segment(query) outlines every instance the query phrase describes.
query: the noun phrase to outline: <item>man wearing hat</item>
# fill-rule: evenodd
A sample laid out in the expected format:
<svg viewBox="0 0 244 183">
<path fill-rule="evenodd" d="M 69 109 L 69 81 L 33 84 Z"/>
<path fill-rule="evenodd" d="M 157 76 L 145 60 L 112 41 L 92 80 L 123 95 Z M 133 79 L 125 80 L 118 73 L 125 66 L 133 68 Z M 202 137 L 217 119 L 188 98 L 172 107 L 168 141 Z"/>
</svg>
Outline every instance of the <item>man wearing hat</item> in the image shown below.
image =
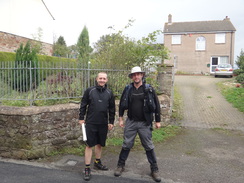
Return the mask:
<svg viewBox="0 0 244 183">
<path fill-rule="evenodd" d="M 124 127 L 124 139 L 122 147 L 117 165 L 117 168 L 114 173 L 115 176 L 121 176 L 122 172 L 124 171 L 125 163 L 128 157 L 131 148 L 133 147 L 135 138 L 137 134 L 139 135 L 142 145 L 145 149 L 148 161 L 150 163 L 151 173 L 152 178 L 157 182 L 162 181 L 158 173 L 158 168 L 156 156 L 154 150 L 154 145 L 152 141 L 152 129 L 153 113 L 155 118 L 156 124 L 156 128 L 161 128 L 160 119 L 160 107 L 158 99 L 154 89 L 149 85 L 144 83 L 143 80 L 145 73 L 140 67 L 137 66 L 132 68 L 129 78 L 131 78 L 133 82 L 129 85 L 125 87 L 120 100 L 119 109 L 119 126 Z M 125 125 L 123 119 L 124 111 L 127 110 L 127 117 Z M 153 100 L 153 105 L 152 103 L 150 107 L 150 102 L 148 102 Z M 151 93 L 147 91 L 150 89 Z M 152 100 L 149 100 L 150 96 Z"/>
</svg>

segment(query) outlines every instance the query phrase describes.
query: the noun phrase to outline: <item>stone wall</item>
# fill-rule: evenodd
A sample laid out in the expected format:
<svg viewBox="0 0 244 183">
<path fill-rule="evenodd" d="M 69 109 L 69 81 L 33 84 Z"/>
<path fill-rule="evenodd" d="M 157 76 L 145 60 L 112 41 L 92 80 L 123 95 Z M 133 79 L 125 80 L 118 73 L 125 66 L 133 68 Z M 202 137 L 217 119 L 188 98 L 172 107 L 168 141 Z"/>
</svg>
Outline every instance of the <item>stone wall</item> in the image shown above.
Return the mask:
<svg viewBox="0 0 244 183">
<path fill-rule="evenodd" d="M 29 41 L 33 41 L 36 42 L 35 40 L 27 38 L 12 34 L 0 31 L 0 51 L 5 52 L 15 52 L 19 47 L 21 43 L 26 44 L 28 40 Z M 46 55 L 51 56 L 52 56 L 53 51 L 53 47 L 52 44 L 41 42 L 42 46 L 42 50 L 41 52 Z"/>
<path fill-rule="evenodd" d="M 78 117 L 78 104 L 66 104 L 64 105 L 58 105 L 47 107 L 12 107 L 0 106 L 0 154 L 3 157 L 22 159 L 32 159 L 37 158 L 44 157 L 54 150 L 61 148 L 65 146 L 76 146 L 80 145 L 79 138 L 82 134 L 80 130 L 80 127 L 77 121 Z"/>
<path fill-rule="evenodd" d="M 0 106 L 0 156 L 5 158 L 26 159 L 32 159 L 41 158 L 47 156 L 52 152 L 65 147 L 79 147 L 82 143 L 82 133 L 78 122 L 79 104 L 61 104 L 63 105 L 58 105 L 42 107 L 16 107 Z M 159 89 L 161 93 L 159 97 L 161 108 L 162 125 L 166 125 L 170 123 L 171 107 L 172 74 L 172 66 L 161 66 L 158 73 L 159 85 Z M 116 101 L 116 112 L 115 128 L 108 133 L 109 137 L 123 137 L 123 130 L 117 125 L 118 121 L 118 105 L 119 101 Z"/>
</svg>

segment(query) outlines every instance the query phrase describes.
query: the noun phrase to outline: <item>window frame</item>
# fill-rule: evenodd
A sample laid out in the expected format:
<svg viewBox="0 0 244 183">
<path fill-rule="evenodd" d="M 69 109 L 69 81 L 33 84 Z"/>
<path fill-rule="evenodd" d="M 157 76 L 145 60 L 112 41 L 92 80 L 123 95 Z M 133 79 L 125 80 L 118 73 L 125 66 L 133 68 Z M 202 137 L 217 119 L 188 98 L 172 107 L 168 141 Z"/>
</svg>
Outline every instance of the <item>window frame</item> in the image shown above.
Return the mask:
<svg viewBox="0 0 244 183">
<path fill-rule="evenodd" d="M 172 35 L 172 39 L 171 44 L 173 45 L 177 45 L 181 44 L 181 35 Z"/>
<path fill-rule="evenodd" d="M 222 44 L 226 43 L 226 33 L 216 33 L 215 36 L 215 43 L 218 44 Z"/>
<path fill-rule="evenodd" d="M 196 51 L 205 51 L 206 49 L 206 38 L 204 36 L 200 36 L 196 38 L 196 48 L 195 46 Z"/>
</svg>

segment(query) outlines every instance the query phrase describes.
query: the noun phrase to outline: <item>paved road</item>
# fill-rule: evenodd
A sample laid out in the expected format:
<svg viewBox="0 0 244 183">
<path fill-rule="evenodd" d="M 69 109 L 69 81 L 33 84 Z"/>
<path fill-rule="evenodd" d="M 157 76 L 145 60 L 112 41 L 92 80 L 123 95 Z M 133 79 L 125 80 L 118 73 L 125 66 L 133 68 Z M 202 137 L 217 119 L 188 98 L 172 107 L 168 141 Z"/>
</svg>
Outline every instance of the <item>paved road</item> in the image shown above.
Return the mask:
<svg viewBox="0 0 244 183">
<path fill-rule="evenodd" d="M 78 169 L 75 171 L 69 170 L 65 170 L 43 166 L 33 163 L 31 166 L 29 163 L 25 164 L 16 161 L 13 163 L 4 161 L 0 161 L 0 182 L 3 183 L 78 183 L 87 182 L 83 180 L 82 175 L 80 170 Z M 127 177 L 121 178 L 116 178 L 112 176 L 101 175 L 97 174 L 93 174 L 92 179 L 88 182 L 92 183 L 115 183 L 113 182 L 120 183 L 130 182 L 137 183 L 147 183 L 148 181 L 144 179 L 134 179 L 133 177 L 125 178 Z"/>
</svg>

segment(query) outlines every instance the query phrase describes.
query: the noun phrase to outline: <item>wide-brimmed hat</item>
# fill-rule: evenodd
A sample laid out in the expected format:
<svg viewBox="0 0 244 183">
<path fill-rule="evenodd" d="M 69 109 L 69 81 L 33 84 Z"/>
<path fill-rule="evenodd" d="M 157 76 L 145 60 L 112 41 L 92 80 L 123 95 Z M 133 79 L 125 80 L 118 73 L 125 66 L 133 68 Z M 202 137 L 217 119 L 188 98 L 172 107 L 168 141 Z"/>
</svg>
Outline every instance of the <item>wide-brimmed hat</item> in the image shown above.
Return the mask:
<svg viewBox="0 0 244 183">
<path fill-rule="evenodd" d="M 141 70 L 142 69 L 138 66 L 134 67 L 131 69 L 131 73 L 127 76 L 130 78 L 131 78 L 132 74 L 137 73 L 141 73 L 145 74 L 145 72 Z"/>
</svg>

